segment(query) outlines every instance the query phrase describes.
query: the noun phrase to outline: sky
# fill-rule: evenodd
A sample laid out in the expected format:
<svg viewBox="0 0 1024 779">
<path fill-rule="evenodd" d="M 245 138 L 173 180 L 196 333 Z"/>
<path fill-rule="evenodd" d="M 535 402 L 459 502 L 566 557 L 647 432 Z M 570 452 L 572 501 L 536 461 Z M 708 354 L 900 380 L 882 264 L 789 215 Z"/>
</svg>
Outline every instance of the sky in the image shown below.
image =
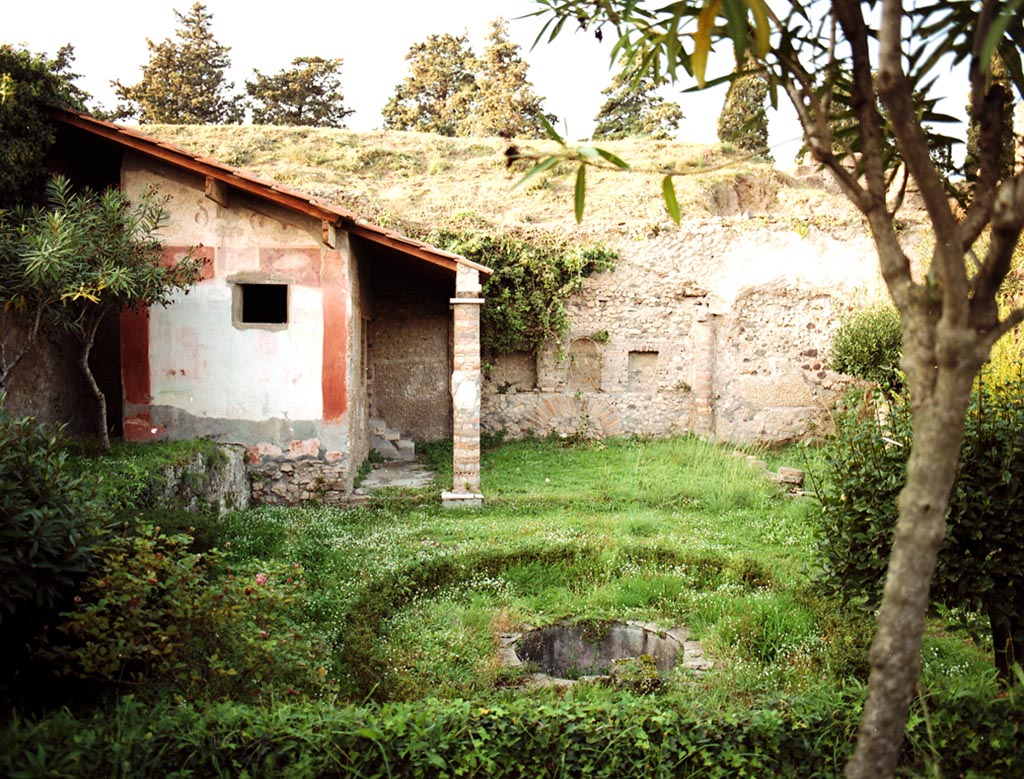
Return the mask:
<svg viewBox="0 0 1024 779">
<path fill-rule="evenodd" d="M 393 0 L 383 3 L 349 0 L 289 0 L 262 12 L 252 0 L 206 0 L 205 5 L 213 15 L 212 30 L 217 42 L 230 47 L 231 69 L 227 75 L 240 92 L 255 67 L 265 74 L 277 73 L 298 56 L 342 57 L 341 83 L 345 106 L 356 112 L 347 119 L 348 128 L 365 132 L 381 127 L 380 111 L 408 72 L 405 58 L 410 46 L 434 34 L 467 34 L 475 52 L 482 55 L 490 22 L 500 16 L 508 21 L 510 39 L 520 45 L 536 93 L 545 99 L 545 108 L 560 118 L 559 131 L 571 140 L 588 138 L 603 100 L 601 91 L 611 83 L 611 40 L 597 41 L 592 34 L 567 27 L 553 43 L 534 44 L 544 20 L 527 16 L 539 7 L 531 0 Z M 177 21 L 174 11 L 188 12 L 193 0 L 32 0 L 7 3 L 0 15 L 0 42 L 25 45 L 32 52 L 53 55 L 63 44 L 72 43 L 76 56 L 72 71 L 83 75 L 76 84 L 94 96 L 94 102 L 111 109 L 116 102 L 110 80 L 134 85 L 141 77 L 141 67 L 150 60 L 146 38 L 155 42 L 174 37 Z M 724 87 L 704 93 L 684 93 L 678 88 L 666 88 L 665 97 L 681 104 L 685 117 L 678 136 L 682 141 L 716 143 L 716 123 L 724 97 Z M 771 145 L 787 143 L 776 151 L 776 159 L 791 159 L 799 146 L 799 131 L 791 116 L 771 118 Z M 722 68 L 732 65 L 724 57 Z"/>
</svg>

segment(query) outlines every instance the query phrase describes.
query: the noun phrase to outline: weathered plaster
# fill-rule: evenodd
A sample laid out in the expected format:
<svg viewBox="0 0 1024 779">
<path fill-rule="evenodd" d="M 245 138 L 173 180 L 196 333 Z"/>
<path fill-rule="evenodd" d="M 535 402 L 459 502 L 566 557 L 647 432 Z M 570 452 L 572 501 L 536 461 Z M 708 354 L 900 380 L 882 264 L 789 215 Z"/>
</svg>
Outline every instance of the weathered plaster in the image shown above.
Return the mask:
<svg viewBox="0 0 1024 779">
<path fill-rule="evenodd" d="M 525 354 L 496 356 L 483 388 L 483 429 L 512 435 L 662 435 L 692 432 L 738 442 L 789 440 L 828 428 L 830 406 L 851 381 L 827 369 L 826 357 L 840 313 L 885 294 L 870 240 L 857 221 L 826 223 L 763 217 L 695 220 L 649 239 L 621 241 L 615 270 L 592 275 L 567 305 L 573 327 L 563 343 L 554 344 L 534 361 Z M 915 231 L 904 233 L 909 241 L 918 240 Z"/>
</svg>

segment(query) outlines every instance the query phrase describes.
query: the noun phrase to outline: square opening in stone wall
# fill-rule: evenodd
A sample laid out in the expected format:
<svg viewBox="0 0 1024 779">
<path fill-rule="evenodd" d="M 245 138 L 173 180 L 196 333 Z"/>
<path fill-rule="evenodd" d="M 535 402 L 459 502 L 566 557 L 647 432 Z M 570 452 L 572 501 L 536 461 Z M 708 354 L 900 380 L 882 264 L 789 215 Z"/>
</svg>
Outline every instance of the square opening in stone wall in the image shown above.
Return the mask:
<svg viewBox="0 0 1024 779">
<path fill-rule="evenodd" d="M 240 283 L 234 285 L 233 317 L 235 325 L 266 326 L 285 326 L 288 322 L 288 285 L 267 283 Z"/>
</svg>

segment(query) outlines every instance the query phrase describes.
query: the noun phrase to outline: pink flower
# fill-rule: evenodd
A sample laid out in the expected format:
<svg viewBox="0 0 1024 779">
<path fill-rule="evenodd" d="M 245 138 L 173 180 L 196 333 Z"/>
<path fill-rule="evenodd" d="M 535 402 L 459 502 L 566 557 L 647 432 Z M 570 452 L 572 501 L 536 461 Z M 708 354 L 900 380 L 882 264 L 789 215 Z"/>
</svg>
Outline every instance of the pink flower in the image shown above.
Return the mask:
<svg viewBox="0 0 1024 779">
<path fill-rule="evenodd" d="M 267 583 L 268 579 L 267 575 L 264 573 L 260 573 L 255 576 L 255 581 L 257 585 L 262 585 Z"/>
</svg>

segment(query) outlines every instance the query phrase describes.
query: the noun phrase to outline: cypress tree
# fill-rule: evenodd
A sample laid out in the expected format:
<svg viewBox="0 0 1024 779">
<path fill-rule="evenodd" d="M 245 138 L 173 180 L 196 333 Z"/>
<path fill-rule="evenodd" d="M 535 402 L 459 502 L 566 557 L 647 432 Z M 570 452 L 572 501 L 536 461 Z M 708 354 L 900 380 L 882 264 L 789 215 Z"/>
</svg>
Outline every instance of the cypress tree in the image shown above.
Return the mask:
<svg viewBox="0 0 1024 779">
<path fill-rule="evenodd" d="M 243 112 L 239 96 L 230 94 L 234 85 L 226 81 L 225 71 L 230 65 L 229 48 L 217 43 L 211 31 L 212 16 L 203 4 L 196 2 L 187 15 L 174 11 L 179 23 L 175 40 L 166 39 L 157 45 L 147 38 L 151 59 L 143 68 L 142 81 L 128 87 L 117 80 L 113 82 L 118 98 L 126 102 L 118 106 L 118 117 L 137 117 L 141 123 L 202 124 L 227 124 L 241 122 Z"/>
<path fill-rule="evenodd" d="M 748 59 L 742 68 L 738 65 L 736 69 L 736 75 L 730 84 L 718 122 L 718 135 L 721 143 L 731 143 L 740 149 L 771 159 L 768 147 L 768 121 L 765 105 L 767 98 L 767 83 L 761 73 L 754 70 L 756 64 Z"/>
<path fill-rule="evenodd" d="M 593 139 L 615 140 L 633 136 L 644 136 L 659 139 L 671 138 L 683 117 L 682 111 L 678 104 L 666 100 L 656 93 L 660 85 L 649 75 L 638 76 L 625 70 L 621 70 L 613 76 L 612 83 L 601 92 L 607 98 L 595 118 L 596 124 Z"/>
<path fill-rule="evenodd" d="M 430 35 L 425 42 L 413 44 L 406 56 L 409 66 L 409 75 L 396 87 L 395 92 L 382 111 L 385 129 L 426 132 L 449 136 L 461 135 L 473 109 L 473 101 L 478 88 L 475 75 L 478 64 L 465 35 Z"/>
<path fill-rule="evenodd" d="M 544 130 L 539 118 L 542 114 L 552 124 L 557 122 L 556 116 L 543 113 L 543 100 L 534 93 L 532 85 L 527 77 L 528 65 L 520 55 L 520 47 L 508 39 L 507 22 L 499 17 L 492 22 L 483 56 L 479 63 L 478 89 L 474 109 L 461 134 L 471 135 L 534 138 L 544 136 Z"/>
</svg>

